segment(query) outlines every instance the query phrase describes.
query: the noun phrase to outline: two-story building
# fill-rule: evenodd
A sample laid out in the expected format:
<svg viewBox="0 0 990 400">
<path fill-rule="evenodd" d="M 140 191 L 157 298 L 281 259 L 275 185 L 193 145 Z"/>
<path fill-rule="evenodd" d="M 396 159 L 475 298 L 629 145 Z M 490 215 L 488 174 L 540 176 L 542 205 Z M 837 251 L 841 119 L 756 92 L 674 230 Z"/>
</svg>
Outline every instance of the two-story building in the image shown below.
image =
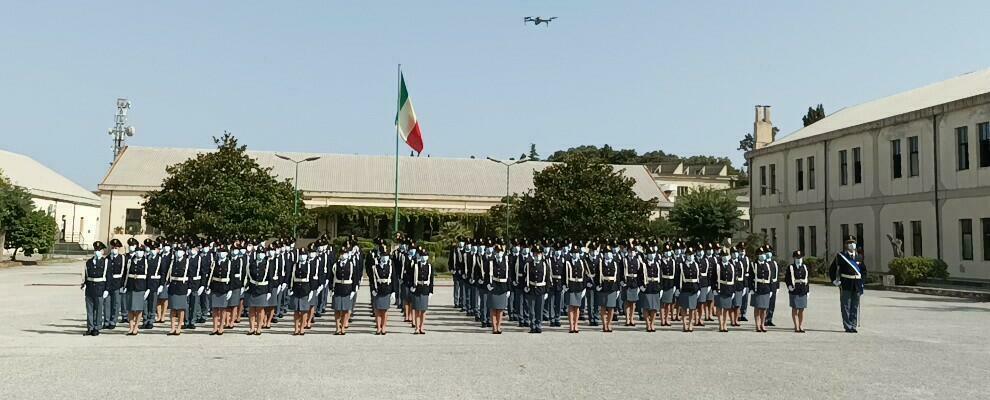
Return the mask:
<svg viewBox="0 0 990 400">
<path fill-rule="evenodd" d="M 750 194 L 752 231 L 764 233 L 782 258 L 798 248 L 810 256 L 829 257 L 841 248 L 843 236 L 855 235 L 868 267 L 882 272 L 896 256 L 919 256 L 944 259 L 953 278 L 990 280 L 990 70 L 983 70 L 840 110 L 781 139 L 775 140 L 768 106 L 757 106 L 754 127 L 755 149 L 747 154 L 751 170 Z"/>
</svg>

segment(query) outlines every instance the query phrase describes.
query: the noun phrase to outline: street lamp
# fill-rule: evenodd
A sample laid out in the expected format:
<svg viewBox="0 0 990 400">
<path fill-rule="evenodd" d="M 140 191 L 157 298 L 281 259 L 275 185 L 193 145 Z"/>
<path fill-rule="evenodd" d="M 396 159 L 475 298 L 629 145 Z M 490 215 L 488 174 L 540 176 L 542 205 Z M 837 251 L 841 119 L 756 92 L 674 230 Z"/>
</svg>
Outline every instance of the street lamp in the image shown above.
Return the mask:
<svg viewBox="0 0 990 400">
<path fill-rule="evenodd" d="M 294 216 L 298 217 L 299 213 L 298 209 L 299 197 L 298 182 L 299 164 L 317 160 L 321 157 L 316 156 L 303 159 L 298 161 L 293 159 L 276 153 L 275 156 L 281 159 L 295 163 L 294 192 Z M 297 239 L 297 221 L 293 220 L 293 239 Z"/>
<path fill-rule="evenodd" d="M 490 161 L 506 166 L 506 192 L 505 229 L 505 238 L 507 242 L 509 239 L 510 212 L 511 200 L 509 190 L 510 167 L 519 164 L 529 161 L 526 159 L 522 159 L 512 162 L 507 162 L 495 159 L 491 157 L 485 157 Z"/>
</svg>

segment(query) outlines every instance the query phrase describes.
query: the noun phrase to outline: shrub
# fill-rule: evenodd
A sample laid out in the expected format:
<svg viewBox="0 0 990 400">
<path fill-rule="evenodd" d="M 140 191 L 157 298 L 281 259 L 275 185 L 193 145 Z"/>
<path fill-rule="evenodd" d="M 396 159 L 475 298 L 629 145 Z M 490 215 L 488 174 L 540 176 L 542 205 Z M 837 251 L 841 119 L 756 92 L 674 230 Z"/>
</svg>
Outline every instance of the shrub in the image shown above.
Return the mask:
<svg viewBox="0 0 990 400">
<path fill-rule="evenodd" d="M 896 284 L 901 285 L 912 286 L 927 278 L 944 278 L 948 277 L 947 266 L 943 261 L 934 259 L 919 257 L 906 257 L 892 260 L 888 266 L 889 272 L 894 275 Z"/>
<path fill-rule="evenodd" d="M 819 258 L 810 256 L 804 258 L 804 263 L 807 267 L 810 275 L 811 274 L 818 277 L 827 276 L 828 264 L 823 262 L 823 260 Z"/>
</svg>

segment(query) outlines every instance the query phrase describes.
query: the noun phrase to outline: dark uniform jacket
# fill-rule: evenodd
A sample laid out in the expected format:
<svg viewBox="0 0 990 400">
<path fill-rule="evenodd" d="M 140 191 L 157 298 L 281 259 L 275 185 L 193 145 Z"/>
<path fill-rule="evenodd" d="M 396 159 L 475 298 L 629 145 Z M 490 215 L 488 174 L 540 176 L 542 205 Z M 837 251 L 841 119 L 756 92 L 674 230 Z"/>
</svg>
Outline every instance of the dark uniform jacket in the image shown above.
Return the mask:
<svg viewBox="0 0 990 400">
<path fill-rule="evenodd" d="M 169 295 L 187 295 L 187 290 L 191 289 L 189 283 L 191 275 L 190 276 L 192 262 L 188 257 L 184 257 L 181 259 L 175 258 L 172 261 L 168 276 L 168 291 Z"/>
<path fill-rule="evenodd" d="M 578 258 L 570 257 L 564 257 L 565 275 L 567 281 L 566 286 L 569 293 L 581 293 L 585 288 L 585 282 L 587 278 L 586 273 L 588 268 L 585 264 L 585 260 L 579 257 Z"/>
<path fill-rule="evenodd" d="M 470 261 L 471 270 L 469 273 L 469 282 L 474 284 L 477 288 L 485 285 L 484 281 L 483 283 L 485 265 L 484 264 L 484 260 L 487 256 L 479 254 L 475 254 Z"/>
<path fill-rule="evenodd" d="M 700 287 L 699 282 L 701 266 L 697 261 L 685 257 L 685 261 L 678 263 L 678 267 L 675 272 L 675 282 L 677 287 L 681 293 L 692 294 L 697 293 Z"/>
<path fill-rule="evenodd" d="M 809 273 L 807 265 L 803 264 L 800 267 L 793 264 L 790 264 L 785 272 L 785 283 L 787 284 L 790 294 L 795 295 L 806 295 L 809 291 L 808 277 Z"/>
<path fill-rule="evenodd" d="M 232 277 L 235 263 L 229 258 L 223 260 L 219 260 L 214 264 L 210 274 L 208 286 L 212 294 L 224 294 L 231 290 L 234 286 L 232 281 Z"/>
<path fill-rule="evenodd" d="M 107 282 L 110 276 L 109 260 L 105 257 L 98 258 L 93 257 L 86 261 L 84 283 L 86 296 L 95 297 L 102 297 L 104 291 L 108 290 Z"/>
<path fill-rule="evenodd" d="M 413 280 L 415 285 L 414 290 L 414 295 L 428 295 L 433 293 L 434 287 L 434 271 L 432 265 L 427 262 L 415 262 L 414 265 Z"/>
<path fill-rule="evenodd" d="M 296 298 L 305 298 L 309 296 L 310 291 L 318 287 L 318 283 L 311 279 L 313 275 L 310 268 L 309 263 L 298 263 L 290 261 L 292 267 L 289 284 L 292 292 L 292 296 Z"/>
<path fill-rule="evenodd" d="M 600 255 L 596 256 L 588 256 L 586 257 L 582 256 L 585 268 L 585 283 L 588 288 L 596 288 L 597 276 L 601 266 L 604 262 L 604 257 Z"/>
<path fill-rule="evenodd" d="M 257 296 L 271 293 L 271 288 L 272 284 L 270 280 L 270 272 L 265 261 L 254 258 L 247 260 L 247 268 L 246 281 L 248 289 L 248 293 L 253 296 Z"/>
<path fill-rule="evenodd" d="M 717 259 L 712 256 L 704 257 L 698 262 L 700 271 L 699 278 L 699 287 L 703 288 L 711 286 L 711 281 L 717 267 Z"/>
<path fill-rule="evenodd" d="M 735 276 L 735 291 L 740 292 L 748 286 L 747 278 L 748 270 L 747 265 L 748 259 L 734 259 L 730 261 L 733 268 L 733 272 Z"/>
<path fill-rule="evenodd" d="M 114 255 L 112 254 L 107 257 L 108 259 L 110 271 L 107 285 L 109 290 L 117 290 L 123 287 L 125 268 L 125 256 L 120 254 Z"/>
<path fill-rule="evenodd" d="M 622 258 L 622 266 L 619 279 L 627 287 L 634 288 L 639 287 L 641 279 L 640 277 L 642 268 L 644 263 L 642 257 L 638 253 L 635 256 L 631 255 Z"/>
<path fill-rule="evenodd" d="M 660 258 L 653 258 L 655 259 L 645 261 L 639 279 L 639 286 L 648 294 L 659 294 L 661 289 L 660 276 Z"/>
<path fill-rule="evenodd" d="M 129 291 L 144 291 L 149 289 L 148 282 L 148 268 L 147 259 L 143 257 L 140 258 L 131 256 L 128 259 L 127 274 L 125 278 L 126 286 Z"/>
<path fill-rule="evenodd" d="M 371 266 L 371 273 L 369 277 L 370 284 L 376 295 L 381 296 L 393 293 L 393 287 L 391 283 L 393 270 L 392 267 L 391 260 L 389 257 L 389 262 L 383 265 L 381 263 L 377 263 Z"/>
<path fill-rule="evenodd" d="M 733 295 L 736 291 L 736 271 L 735 264 L 730 259 L 730 262 L 726 263 L 721 262 L 716 265 L 716 273 L 713 279 L 714 286 L 720 295 Z"/>
<path fill-rule="evenodd" d="M 767 294 L 771 293 L 771 278 L 773 266 L 768 262 L 757 262 L 753 268 L 751 275 L 749 286 L 750 289 L 757 294 Z"/>
<path fill-rule="evenodd" d="M 771 290 L 775 292 L 779 289 L 780 283 L 780 268 L 778 263 L 774 259 L 767 262 L 770 266 L 770 281 Z"/>
<path fill-rule="evenodd" d="M 158 256 L 148 256 L 144 259 L 146 260 L 148 281 L 147 282 L 148 288 L 154 292 L 158 290 L 159 287 L 163 286 L 166 278 L 165 274 L 167 271 L 167 265 L 162 257 Z"/>
<path fill-rule="evenodd" d="M 347 296 L 351 294 L 354 289 L 354 282 L 353 278 L 355 273 L 354 269 L 358 267 L 354 264 L 355 260 L 350 258 L 346 259 L 341 258 L 334 264 L 332 273 L 331 274 L 331 283 L 333 286 L 334 296 Z"/>
<path fill-rule="evenodd" d="M 847 252 L 841 252 L 836 255 L 829 269 L 829 276 L 832 281 L 839 280 L 841 289 L 862 292 L 867 278 L 867 270 L 862 257 L 858 253 L 854 256 L 850 256 Z"/>
<path fill-rule="evenodd" d="M 602 258 L 600 262 L 596 264 L 597 269 L 592 269 L 595 274 L 593 278 L 597 290 L 601 292 L 606 293 L 617 291 L 619 285 L 618 280 L 620 271 L 619 258 L 614 256 L 610 261 Z"/>
<path fill-rule="evenodd" d="M 503 295 L 509 291 L 512 280 L 511 274 L 510 257 L 503 257 L 502 262 L 493 262 L 490 269 L 485 269 L 485 275 L 483 279 L 486 284 L 490 288 L 489 293 L 497 295 Z"/>
<path fill-rule="evenodd" d="M 567 284 L 566 277 L 566 265 L 564 259 L 561 257 L 551 257 L 547 258 L 551 261 L 551 270 L 552 288 L 555 292 L 559 292 L 565 288 Z"/>
<path fill-rule="evenodd" d="M 665 291 L 673 289 L 676 285 L 675 280 L 675 275 L 677 271 L 678 262 L 673 258 L 661 258 L 659 263 L 660 267 L 660 275 L 661 279 L 660 284 L 661 289 Z"/>
<path fill-rule="evenodd" d="M 448 262 L 448 268 L 451 272 L 453 277 L 456 279 L 460 279 L 464 278 L 464 260 L 465 254 L 462 247 L 453 247 L 449 253 Z"/>
<path fill-rule="evenodd" d="M 236 256 L 238 257 L 228 258 L 230 271 L 229 290 L 235 290 L 240 289 L 246 286 L 245 283 L 246 279 L 245 279 L 247 260 L 242 256 Z"/>
<path fill-rule="evenodd" d="M 528 264 L 525 275 L 526 286 L 529 290 L 529 294 L 542 295 L 547 293 L 547 289 L 552 283 L 552 277 L 551 279 L 552 269 L 551 263 L 549 259 L 544 259 L 539 262 L 534 261 L 526 264 Z"/>
<path fill-rule="evenodd" d="M 200 254 L 193 256 L 187 256 L 189 263 L 189 275 L 188 288 L 195 292 L 207 283 L 204 280 L 208 278 L 210 265 L 210 259 L 208 255 Z"/>
</svg>

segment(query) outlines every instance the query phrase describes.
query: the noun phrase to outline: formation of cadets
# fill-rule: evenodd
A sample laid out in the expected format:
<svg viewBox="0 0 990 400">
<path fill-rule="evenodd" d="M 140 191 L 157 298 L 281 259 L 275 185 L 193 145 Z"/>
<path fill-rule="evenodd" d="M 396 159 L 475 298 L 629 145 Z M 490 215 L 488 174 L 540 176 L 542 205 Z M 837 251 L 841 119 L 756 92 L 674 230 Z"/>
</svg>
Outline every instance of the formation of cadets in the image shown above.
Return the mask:
<svg viewBox="0 0 990 400">
<path fill-rule="evenodd" d="M 580 320 L 609 333 L 620 318 L 629 328 L 644 320 L 647 333 L 679 322 L 684 333 L 718 319 L 718 332 L 726 332 L 747 320 L 746 309 L 753 306 L 756 332 L 765 332 L 772 323 L 780 284 L 786 285 L 794 332 L 804 333 L 804 316 L 809 290 L 809 271 L 799 250 L 792 253 L 792 262 L 781 268 L 771 247 L 761 247 L 753 260 L 742 243 L 726 248 L 719 244 L 653 240 L 515 240 L 459 238 L 448 254 L 448 265 L 453 278 L 453 306 L 495 334 L 502 334 L 506 317 L 532 333 L 543 333 L 544 323 L 557 328 L 566 317 L 570 334 L 579 332 Z M 212 318 L 212 335 L 222 335 L 247 317 L 249 335 L 258 335 L 292 311 L 295 335 L 303 335 L 332 307 L 337 335 L 347 334 L 360 286 L 367 284 L 377 335 L 387 335 L 388 310 L 395 306 L 417 334 L 424 334 L 425 317 L 433 293 L 436 273 L 426 250 L 403 238 L 390 248 L 386 241 L 378 238 L 369 252 L 361 252 L 353 236 L 337 249 L 324 237 L 298 249 L 291 240 L 232 239 L 128 240 L 126 249 L 118 239 L 111 240 L 109 249 L 101 242 L 94 243 L 95 255 L 86 262 L 83 284 L 87 314 L 87 335 L 98 335 L 101 329 L 115 329 L 117 322 L 128 324 L 128 336 L 168 320 L 169 335 L 178 335 Z M 837 256 L 829 271 L 834 283 L 839 286 L 845 331 L 855 332 L 866 270 L 855 250 L 855 238 L 846 238 L 847 250 Z"/>
</svg>

